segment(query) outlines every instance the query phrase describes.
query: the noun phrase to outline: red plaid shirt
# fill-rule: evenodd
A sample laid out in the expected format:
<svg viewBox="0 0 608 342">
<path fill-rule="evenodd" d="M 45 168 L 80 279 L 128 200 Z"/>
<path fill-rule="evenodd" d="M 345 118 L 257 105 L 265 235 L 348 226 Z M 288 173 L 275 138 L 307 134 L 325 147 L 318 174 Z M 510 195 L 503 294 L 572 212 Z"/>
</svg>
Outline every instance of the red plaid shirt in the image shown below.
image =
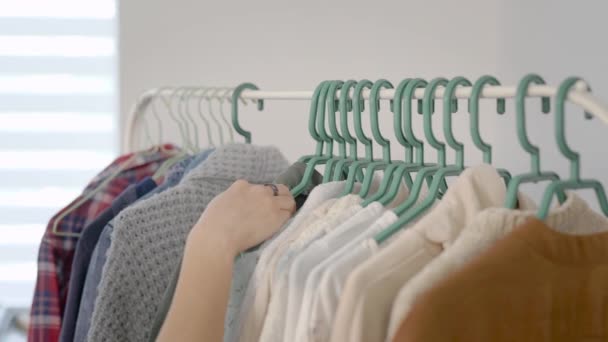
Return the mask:
<svg viewBox="0 0 608 342">
<path fill-rule="evenodd" d="M 80 196 L 54 216 L 48 224 L 39 249 L 37 278 L 33 302 L 31 307 L 28 337 L 28 342 L 55 342 L 59 340 L 62 316 L 66 303 L 72 263 L 78 238 L 72 237 L 58 236 L 52 232 L 55 223 L 65 211 L 91 191 L 97 188 L 112 175 L 120 171 L 105 187 L 77 208 L 69 213 L 58 222 L 57 229 L 60 232 L 81 233 L 83 228 L 92 221 L 104 210 L 109 207 L 114 199 L 128 186 L 154 174 L 161 164 L 176 152 L 176 147 L 166 144 L 161 151 L 152 153 L 148 152 L 124 155 L 118 158 L 91 181 Z"/>
</svg>

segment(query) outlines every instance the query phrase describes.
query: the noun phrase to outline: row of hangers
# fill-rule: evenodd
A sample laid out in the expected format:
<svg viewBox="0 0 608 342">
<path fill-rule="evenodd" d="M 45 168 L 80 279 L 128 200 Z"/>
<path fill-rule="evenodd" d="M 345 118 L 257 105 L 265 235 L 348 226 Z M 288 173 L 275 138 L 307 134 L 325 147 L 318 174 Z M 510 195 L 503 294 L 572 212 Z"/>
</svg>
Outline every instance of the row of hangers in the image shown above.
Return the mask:
<svg viewBox="0 0 608 342">
<path fill-rule="evenodd" d="M 292 190 L 296 196 L 306 188 L 316 167 L 325 165 L 323 181 L 347 180 L 344 195 L 352 192 L 357 181 L 363 182 L 359 194 L 365 198 L 363 205 L 378 201 L 386 205 L 396 197 L 402 181 L 410 188 L 411 194 L 406 201 L 394 209 L 401 219 L 375 239 L 379 242 L 384 241 L 402 227 L 424 213 L 447 189 L 446 178 L 459 175 L 464 169 L 464 145 L 454 138 L 450 115 L 459 109 L 454 93 L 458 87 L 471 87 L 472 91 L 468 101 L 468 110 L 470 114 L 470 134 L 475 145 L 482 153 L 484 162 L 492 164 L 492 146 L 483 141 L 479 127 L 479 100 L 485 86 L 497 86 L 501 83 L 493 76 L 482 76 L 474 84 L 462 76 L 453 79 L 437 78 L 428 82 L 422 79 L 404 79 L 395 88 L 388 80 L 370 81 L 324 81 L 313 91 L 310 109 L 308 131 L 317 144 L 315 153 L 300 159 L 308 165 L 301 183 Z M 246 143 L 251 143 L 251 132 L 244 129 L 239 122 L 239 102 L 247 104 L 242 95 L 244 91 L 259 90 L 253 83 L 244 83 L 234 88 L 222 87 L 161 87 L 145 93 L 138 101 L 127 125 L 126 138 L 128 146 L 132 144 L 134 124 L 143 118 L 145 136 L 149 145 L 156 146 L 143 153 L 158 153 L 163 144 L 153 144 L 146 115 L 148 107 L 157 124 L 158 138 L 162 143 L 163 124 L 156 103 L 162 104 L 169 117 L 178 128 L 182 141 L 182 151 L 163 164 L 155 176 L 160 177 L 188 152 L 197 153 L 201 151 L 197 118 L 203 122 L 207 136 L 207 147 L 218 146 L 212 138 L 213 125 L 220 145 L 234 141 L 233 131 L 244 139 Z M 531 74 L 522 78 L 517 87 L 516 112 L 518 140 L 523 149 L 530 155 L 531 171 L 513 177 L 507 169 L 498 170 L 507 185 L 506 208 L 516 208 L 518 188 L 523 184 L 551 180 L 540 207 L 539 217 L 545 218 L 554 195 L 563 203 L 566 189 L 590 188 L 594 190 L 603 212 L 608 216 L 608 203 L 601 182 L 580 179 L 580 157 L 566 143 L 564 129 L 564 104 L 569 91 L 581 79 L 573 77 L 563 81 L 555 98 L 556 138 L 561 152 L 571 163 L 571 174 L 569 179 L 561 181 L 556 172 L 540 170 L 540 151 L 527 137 L 525 118 L 525 100 L 529 86 L 546 84 L 539 75 Z M 390 141 L 384 138 L 379 128 L 380 92 L 384 89 L 394 89 L 394 97 L 390 102 L 390 108 L 393 113 L 393 127 L 398 143 L 406 149 L 403 160 L 391 158 Z M 415 91 L 424 89 L 424 98 L 417 100 L 417 112 L 422 115 L 426 143 L 437 151 L 437 162 L 429 163 L 424 160 L 425 142 L 414 135 L 412 128 L 412 106 Z M 431 116 L 435 110 L 435 91 L 444 87 L 443 106 L 443 130 L 447 143 L 437 141 L 433 130 Z M 373 141 L 363 132 L 362 116 L 365 104 L 362 94 L 369 89 L 369 109 Z M 129 161 L 98 187 L 62 213 L 64 217 L 90 198 L 129 165 Z M 369 196 L 374 173 L 383 170 L 385 175 L 377 192 Z M 424 181 L 429 185 L 429 195 L 419 206 L 414 206 L 420 195 Z M 449 165 L 446 159 L 446 144 L 456 152 L 456 162 Z M 373 159 L 373 142 L 382 147 L 382 159 Z M 550 112 L 551 98 L 542 97 L 542 112 Z M 505 99 L 498 98 L 497 113 L 505 113 Z M 226 119 L 224 107 L 227 103 L 231 105 L 231 123 Z M 56 235 L 75 236 L 79 234 L 58 231 L 56 225 L 52 230 Z M 354 122 L 354 135 L 349 131 L 348 122 L 350 112 Z M 261 111 L 264 105 L 263 98 L 252 100 Z M 365 155 L 360 157 L 357 152 L 357 144 L 364 145 Z M 215 100 L 218 104 L 219 114 L 211 106 Z M 224 140 L 223 130 L 228 130 L 228 141 Z M 340 125 L 336 119 L 336 113 L 340 113 Z M 334 156 L 334 142 L 339 152 Z M 326 129 L 326 120 L 329 127 L 329 134 Z"/>
<path fill-rule="evenodd" d="M 420 78 L 403 80 L 395 87 L 388 81 L 383 79 L 373 82 L 367 80 L 357 81 L 323 81 L 315 90 L 310 108 L 308 133 L 316 142 L 315 154 L 303 157 L 299 160 L 308 164 L 302 180 L 292 191 L 294 195 L 300 194 L 310 182 L 315 168 L 325 165 L 323 182 L 346 180 L 346 186 L 342 195 L 350 194 L 354 189 L 355 182 L 360 181 L 362 185 L 358 193 L 363 199 L 363 207 L 377 200 L 385 206 L 396 198 L 400 186 L 404 181 L 410 190 L 408 198 L 392 210 L 399 218 L 394 224 L 374 237 L 377 242 L 382 243 L 427 211 L 435 201 L 441 198 L 447 187 L 446 178 L 460 175 L 465 170 L 464 159 L 465 146 L 454 137 L 451 117 L 458 109 L 458 102 L 454 94 L 458 87 L 473 87 L 468 103 L 470 116 L 470 134 L 475 146 L 482 152 L 484 163 L 492 163 L 492 146 L 482 140 L 479 127 L 479 99 L 484 86 L 501 84 L 493 76 L 483 76 L 474 83 L 461 76 L 452 79 L 436 78 L 428 82 Z M 505 207 L 515 209 L 517 204 L 517 194 L 522 184 L 550 181 L 542 199 L 537 216 L 542 220 L 547 217 L 554 196 L 562 204 L 566 198 L 565 190 L 591 189 L 596 193 L 602 212 L 608 216 L 608 203 L 603 186 L 598 180 L 580 178 L 580 156 L 567 145 L 565 134 L 565 104 L 568 93 L 581 79 L 576 77 L 571 77 L 562 82 L 555 97 L 555 136 L 560 152 L 570 163 L 570 177 L 562 181 L 556 172 L 541 170 L 539 148 L 531 143 L 527 135 L 525 119 L 525 100 L 529 86 L 533 84 L 545 84 L 544 80 L 536 74 L 528 74 L 519 82 L 515 99 L 516 105 L 517 137 L 521 146 L 530 156 L 531 166 L 529 172 L 512 176 L 508 170 L 502 169 L 498 170 L 507 185 Z M 390 142 L 380 133 L 378 117 L 380 103 L 379 92 L 383 89 L 395 89 L 395 94 L 390 104 L 393 115 L 393 127 L 398 143 L 405 148 L 405 158 L 392 160 Z M 436 138 L 431 119 L 434 112 L 435 94 L 438 87 L 444 87 L 443 102 L 443 131 L 446 142 L 441 142 Z M 412 128 L 412 119 L 414 92 L 419 88 L 424 88 L 424 98 L 417 101 L 418 113 L 422 114 L 425 142 L 414 135 Z M 373 141 L 363 133 L 361 115 L 364 104 L 362 93 L 364 89 L 369 89 L 369 111 Z M 378 190 L 373 194 L 369 194 L 374 173 L 381 170 L 385 172 Z M 424 160 L 424 149 L 427 145 L 437 151 L 437 162 L 429 163 Z M 543 96 L 541 109 L 545 114 L 550 112 L 551 98 Z M 449 163 L 446 159 L 446 145 L 455 151 L 455 163 Z M 382 148 L 382 159 L 374 159 L 373 149 L 374 142 Z M 348 114 L 351 110 L 354 121 L 355 136 L 348 129 Z M 497 113 L 505 113 L 505 98 L 497 100 Z M 357 142 L 365 146 L 365 155 L 361 157 L 357 155 Z M 420 198 L 423 183 L 428 183 L 429 191 L 425 198 Z M 340 112 L 341 132 L 337 129 L 336 112 Z M 334 143 L 338 145 L 338 154 L 334 155 Z M 325 129 L 327 116 L 329 132 Z M 586 118 L 590 119 L 592 114 L 586 113 Z"/>
<path fill-rule="evenodd" d="M 157 180 L 163 177 L 173 165 L 190 153 L 195 154 L 201 152 L 205 148 L 224 145 L 235 141 L 234 132 L 242 136 L 247 143 L 251 143 L 251 133 L 242 129 L 238 120 L 238 102 L 242 91 L 248 89 L 258 89 L 254 84 L 246 83 L 235 88 L 225 87 L 184 86 L 176 87 L 163 87 L 155 89 L 152 93 L 141 97 L 136 104 L 133 118 L 142 119 L 143 131 L 147 146 L 154 146 L 136 154 L 123 163 L 110 175 L 94 189 L 86 193 L 82 197 L 60 213 L 54 221 L 52 232 L 56 236 L 77 238 L 81 234 L 59 230 L 59 223 L 68 215 L 73 212 L 105 188 L 115 178 L 128 168 L 139 158 L 163 152 L 174 155 L 159 167 L 153 178 Z M 163 133 L 166 122 L 163 122 L 161 113 L 166 113 L 178 130 L 181 138 L 181 151 L 176 153 L 165 149 Z M 199 132 L 203 132 L 197 123 L 197 119 L 203 123 L 207 138 L 207 143 L 202 147 Z M 237 118 L 230 123 L 226 117 L 225 104 L 232 104 L 232 117 Z M 147 113 L 151 113 L 157 126 L 155 132 L 151 129 Z M 256 101 L 259 109 L 263 110 L 263 101 Z M 151 137 L 156 132 L 157 140 Z M 214 140 L 212 136 L 216 136 L 219 142 Z M 226 138 L 223 132 L 228 132 Z M 241 99 L 241 103 L 247 103 Z"/>
</svg>

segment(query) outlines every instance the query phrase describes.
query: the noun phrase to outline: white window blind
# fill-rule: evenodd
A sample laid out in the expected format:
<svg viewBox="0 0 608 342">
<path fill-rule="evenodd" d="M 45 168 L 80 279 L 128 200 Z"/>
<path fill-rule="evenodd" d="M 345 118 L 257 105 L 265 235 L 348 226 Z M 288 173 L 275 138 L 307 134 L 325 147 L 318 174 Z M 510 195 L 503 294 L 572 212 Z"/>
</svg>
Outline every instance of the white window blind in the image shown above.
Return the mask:
<svg viewBox="0 0 608 342">
<path fill-rule="evenodd" d="M 75 198 L 91 178 L 112 161 L 118 151 L 116 117 L 117 106 L 116 71 L 116 5 L 114 0 L 20 0 L 0 2 L 0 305 L 29 305 L 36 277 L 38 245 L 50 217 Z"/>
</svg>

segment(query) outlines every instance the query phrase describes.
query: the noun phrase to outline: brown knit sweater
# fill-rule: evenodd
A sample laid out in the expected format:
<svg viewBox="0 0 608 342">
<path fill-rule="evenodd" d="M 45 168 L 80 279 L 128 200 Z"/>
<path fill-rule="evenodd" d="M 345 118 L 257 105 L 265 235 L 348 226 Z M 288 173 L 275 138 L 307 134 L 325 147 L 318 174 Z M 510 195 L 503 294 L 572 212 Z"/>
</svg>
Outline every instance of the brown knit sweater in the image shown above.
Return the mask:
<svg viewBox="0 0 608 342">
<path fill-rule="evenodd" d="M 527 223 L 512 232 L 458 272 L 453 274 L 427 292 L 417 301 L 395 336 L 394 342 L 428 342 L 441 341 L 492 342 L 591 341 L 608 341 L 608 232 L 589 235 L 569 235 L 556 231 L 537 219 L 530 219 Z"/>
</svg>

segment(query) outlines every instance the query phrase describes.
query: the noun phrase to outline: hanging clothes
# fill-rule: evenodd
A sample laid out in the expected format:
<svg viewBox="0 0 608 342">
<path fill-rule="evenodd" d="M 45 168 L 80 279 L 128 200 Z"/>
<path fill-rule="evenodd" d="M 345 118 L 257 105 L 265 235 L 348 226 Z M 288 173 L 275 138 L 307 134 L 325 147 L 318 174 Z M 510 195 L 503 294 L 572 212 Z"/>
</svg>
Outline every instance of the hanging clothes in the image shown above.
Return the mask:
<svg viewBox="0 0 608 342">
<path fill-rule="evenodd" d="M 244 299 L 251 274 L 246 275 L 242 272 L 253 272 L 257 263 L 260 252 L 258 249 L 264 249 L 269 242 L 266 242 L 261 245 L 251 249 L 241 254 L 235 264 L 235 270 L 238 266 L 239 270 L 232 273 L 238 273 L 238 278 L 243 279 L 247 283 L 232 284 L 229 306 L 226 317 L 226 325 L 233 327 L 242 326 L 240 314 L 242 302 Z M 155 341 L 167 315 L 176 289 L 181 267 L 181 260 L 163 296 L 163 298 L 155 316 L 151 332 L 149 341 Z M 307 164 L 296 162 L 278 176 L 273 182 L 275 184 L 282 184 L 291 189 L 301 182 Z M 322 183 L 322 176 L 316 171 L 314 171 L 310 184 L 304 192 L 296 197 L 296 209 L 300 209 L 306 201 L 308 195 L 318 184 Z M 225 332 L 225 340 L 228 341 L 236 340 L 236 327 Z"/>
<path fill-rule="evenodd" d="M 224 191 L 237 179 L 244 179 L 256 183 L 269 183 L 288 167 L 287 162 L 278 149 L 241 144 L 234 144 L 217 148 L 202 165 L 189 173 L 178 185 L 144 201 L 140 201 L 122 212 L 115 220 L 112 243 L 103 271 L 88 338 L 92 341 L 114 340 L 144 341 L 149 338 L 155 313 L 183 252 L 187 234 L 199 218 L 205 207 L 215 196 Z"/>
<path fill-rule="evenodd" d="M 396 238 L 386 246 L 382 246 L 380 251 L 353 269 L 345 283 L 340 299 L 332 329 L 331 341 L 384 341 L 390 318 L 391 306 L 403 284 L 424 268 L 456 239 L 462 229 L 479 213 L 486 208 L 502 206 L 506 195 L 506 188 L 503 180 L 494 168 L 486 164 L 481 164 L 467 169 L 454 181 L 440 202 L 415 224 L 407 228 Z"/>
<path fill-rule="evenodd" d="M 322 260 L 311 268 L 306 278 L 302 296 L 301 297 L 301 307 L 295 319 L 297 323 L 296 329 L 294 333 L 294 340 L 304 342 L 308 341 L 313 332 L 309 332 L 309 326 L 313 325 L 310 320 L 312 303 L 322 275 L 328 265 L 335 261 L 336 256 L 341 249 L 372 225 L 386 210 L 380 203 L 374 202 L 363 209 L 325 238 L 312 245 L 294 261 L 294 271 L 292 272 L 300 273 L 295 267 L 299 264 L 307 264 L 311 258 Z M 301 290 L 299 286 L 289 291 L 293 291 L 295 296 Z"/>
<path fill-rule="evenodd" d="M 368 225 L 372 223 L 370 219 L 377 212 L 376 205 L 372 205 L 371 212 L 361 206 L 363 199 L 360 195 L 350 194 L 339 199 L 349 205 L 347 209 L 342 211 L 333 221 L 328 217 L 318 221 L 318 227 L 306 228 L 306 234 L 302 234 L 298 239 L 302 241 L 304 246 L 299 250 L 290 250 L 294 255 L 292 264 L 285 273 L 288 281 L 286 289 L 287 298 L 283 299 L 286 313 L 283 317 L 285 330 L 280 340 L 296 340 L 296 333 L 299 315 L 303 305 L 305 287 L 311 271 L 342 245 L 341 241 L 349 241 L 348 237 L 355 233 L 351 229 L 364 223 Z M 401 187 L 394 202 L 399 202 L 405 199 L 408 194 L 407 188 Z M 376 193 L 380 184 L 380 178 L 375 178 L 372 182 L 370 193 Z M 328 244 L 335 244 L 335 248 L 328 249 Z M 314 230 L 319 230 L 315 234 Z"/>
<path fill-rule="evenodd" d="M 289 283 L 289 270 L 296 256 L 318 238 L 350 218 L 363 208 L 359 205 L 363 200 L 359 195 L 350 194 L 340 198 L 330 198 L 316 209 L 308 222 L 302 224 L 290 232 L 290 240 L 278 249 L 277 260 L 273 273 L 277 275 L 273 282 L 274 292 L 269 303 L 260 337 L 260 341 L 268 341 L 283 340 L 286 315 L 288 315 L 289 299 L 288 287 Z M 372 184 L 372 190 L 378 189 L 379 181 L 375 180 Z M 357 183 L 354 188 L 354 192 L 359 192 L 361 186 Z M 340 182 L 344 188 L 345 182 Z"/>
<path fill-rule="evenodd" d="M 80 305 L 82 292 L 91 257 L 102 230 L 109 222 L 125 208 L 155 188 L 158 184 L 149 176 L 135 185 L 131 185 L 120 194 L 112 203 L 110 207 L 103 212 L 91 223 L 84 229 L 78 241 L 72 265 L 67 301 L 61 329 L 60 341 L 73 341 L 77 318 Z"/>
<path fill-rule="evenodd" d="M 297 237 L 283 256 L 278 260 L 276 272 L 280 275 L 275 288 L 276 290 L 271 299 L 265 321 L 260 340 L 263 341 L 278 341 L 283 340 L 284 330 L 288 308 L 288 299 L 289 271 L 293 264 L 295 257 L 300 253 L 320 234 L 327 230 L 340 224 L 356 213 L 361 208 L 354 206 L 362 200 L 358 195 L 348 195 L 335 201 L 324 216 L 303 227 L 302 233 Z"/>
<path fill-rule="evenodd" d="M 406 319 L 401 325 L 393 341 L 444 341 L 448 340 L 471 341 L 604 341 L 608 339 L 608 262 L 608 220 L 587 209 L 580 209 L 547 221 L 556 226 L 532 218 L 499 241 L 457 272 L 437 284 L 417 301 Z M 600 230 L 604 233 L 588 234 Z"/>
<path fill-rule="evenodd" d="M 529 219 L 535 216 L 537 211 L 536 206 L 529 201 L 523 201 L 520 196 L 520 210 L 514 210 L 499 208 L 492 208 L 484 211 L 476 216 L 474 221 L 463 230 L 454 243 L 444 252 L 412 279 L 403 286 L 393 305 L 389 327 L 389 337 L 396 330 L 403 320 L 409 313 L 417 298 L 441 281 L 473 260 L 480 254 Z M 592 211 L 584 201 L 575 194 L 570 194 L 565 202 L 560 206 L 551 210 L 546 222 L 557 230 L 575 233 L 601 232 L 605 226 L 604 222 L 598 219 L 599 215 Z"/>
<path fill-rule="evenodd" d="M 273 271 L 278 260 L 278 254 L 284 252 L 291 238 L 291 234 L 295 233 L 301 225 L 305 225 L 326 213 L 332 200 L 344 191 L 345 182 L 332 182 L 319 185 L 312 190 L 303 206 L 294 218 L 288 221 L 281 229 L 281 233 L 269 242 L 268 246 L 262 251 L 256 267 L 247 288 L 240 314 L 243 318 L 242 327 L 236 326 L 238 341 L 258 341 L 262 331 L 267 310 L 270 302 L 272 282 L 274 277 Z"/>
<path fill-rule="evenodd" d="M 359 263 L 367 257 L 370 251 L 365 241 L 381 231 L 398 219 L 395 214 L 390 210 L 384 212 L 359 235 L 347 243 L 340 249 L 334 252 L 333 255 L 324 262 L 314 268 L 312 273 L 315 274 L 322 268 L 318 286 L 313 296 L 309 318 L 310 325 L 307 330 L 313 335 L 313 340 L 328 340 L 331 329 L 331 326 L 343 284 L 351 270 Z M 424 193 L 426 188 L 421 191 Z"/>
<path fill-rule="evenodd" d="M 114 221 L 112 220 L 104 227 L 93 252 L 82 292 L 83 299 L 79 308 L 77 321 L 74 334 L 74 341 L 83 341 L 87 339 L 87 335 L 91 324 L 95 303 L 98 293 L 97 289 L 101 280 L 102 272 L 107 258 L 107 254 L 112 242 L 111 236 L 113 229 Z M 211 149 L 194 156 L 187 157 L 172 166 L 163 183 L 142 198 L 145 199 L 160 193 L 178 184 L 185 174 L 186 174 L 206 160 L 213 150 Z"/>
<path fill-rule="evenodd" d="M 307 165 L 301 162 L 296 162 L 290 166 L 287 170 L 277 177 L 274 181 L 275 184 L 282 184 L 291 189 L 295 188 L 303 179 Z M 313 188 L 322 183 L 323 177 L 318 171 L 314 170 L 308 186 L 302 193 L 295 197 L 296 205 L 296 210 L 299 210 L 305 203 Z"/>
<path fill-rule="evenodd" d="M 179 151 L 174 145 L 164 145 L 153 153 L 146 152 L 124 155 L 118 158 L 89 183 L 81 195 L 52 218 L 49 222 L 41 242 L 38 257 L 38 272 L 34 296 L 30 312 L 30 324 L 28 330 L 28 341 L 56 342 L 59 338 L 62 319 L 67 298 L 72 264 L 75 248 L 78 238 L 71 236 L 62 236 L 53 233 L 53 228 L 56 224 L 59 232 L 80 234 L 83 228 L 90 223 L 100 214 L 109 207 L 114 199 L 126 188 L 154 174 L 160 165 L 166 160 Z M 79 202 L 90 192 L 96 189 L 109 177 L 117 172 L 121 172 L 109 182 L 106 187 L 65 216 L 58 223 L 57 221 L 68 208 Z"/>
</svg>

